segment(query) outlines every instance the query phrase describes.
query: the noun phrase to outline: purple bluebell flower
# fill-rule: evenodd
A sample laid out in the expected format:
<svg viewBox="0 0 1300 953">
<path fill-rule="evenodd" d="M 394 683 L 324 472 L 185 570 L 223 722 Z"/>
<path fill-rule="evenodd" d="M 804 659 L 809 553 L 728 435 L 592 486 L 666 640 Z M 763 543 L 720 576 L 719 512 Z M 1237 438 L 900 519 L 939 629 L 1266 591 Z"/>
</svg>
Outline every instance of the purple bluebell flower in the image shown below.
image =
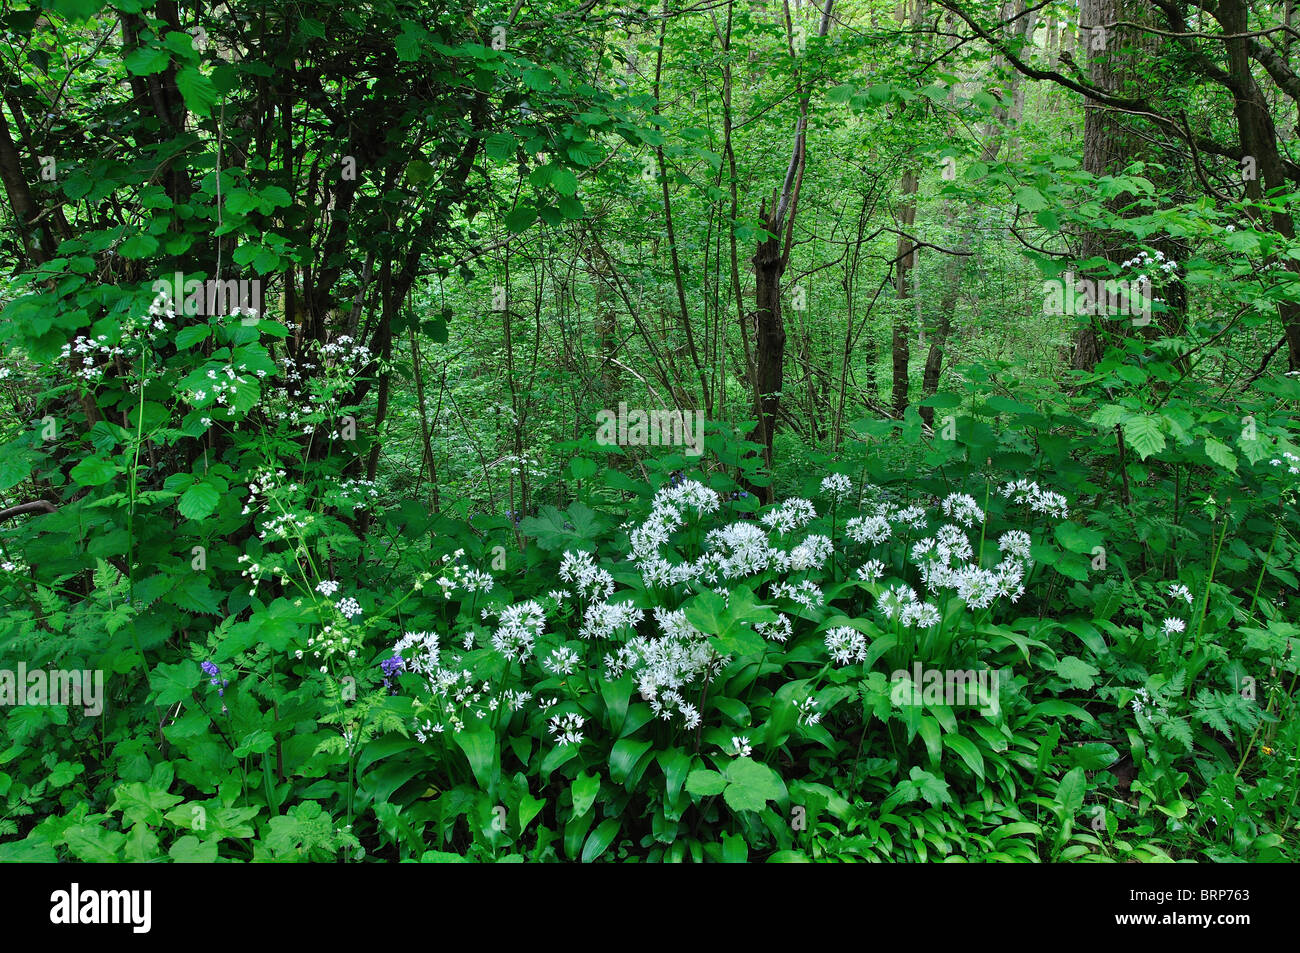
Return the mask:
<svg viewBox="0 0 1300 953">
<path fill-rule="evenodd" d="M 206 660 L 202 662 L 200 667 L 204 674 L 210 676 L 210 685 L 218 687 L 218 691 L 219 697 L 224 697 L 224 689 L 228 684 L 228 680 L 220 679 L 220 668 L 210 660 Z"/>
<path fill-rule="evenodd" d="M 395 655 L 387 659 L 382 660 L 380 663 L 381 670 L 385 676 L 383 680 L 384 686 L 392 689 L 391 694 L 396 694 L 396 689 L 392 687 L 390 679 L 400 673 L 406 670 L 406 664 L 404 659 L 399 655 Z"/>
</svg>

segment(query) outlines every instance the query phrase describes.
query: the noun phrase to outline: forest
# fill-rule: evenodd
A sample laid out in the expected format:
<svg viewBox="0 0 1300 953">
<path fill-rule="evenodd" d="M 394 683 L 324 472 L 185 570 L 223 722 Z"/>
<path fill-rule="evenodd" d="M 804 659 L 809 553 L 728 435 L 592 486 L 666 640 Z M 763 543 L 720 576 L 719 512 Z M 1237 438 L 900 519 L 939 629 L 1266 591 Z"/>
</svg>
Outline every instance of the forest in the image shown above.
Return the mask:
<svg viewBox="0 0 1300 953">
<path fill-rule="evenodd" d="M 0 862 L 560 862 L 1218 863 L 1300 861 L 1297 689 L 1300 588 L 1300 13 L 1290 0 L 460 0 L 2 0 L 0 30 Z"/>
</svg>

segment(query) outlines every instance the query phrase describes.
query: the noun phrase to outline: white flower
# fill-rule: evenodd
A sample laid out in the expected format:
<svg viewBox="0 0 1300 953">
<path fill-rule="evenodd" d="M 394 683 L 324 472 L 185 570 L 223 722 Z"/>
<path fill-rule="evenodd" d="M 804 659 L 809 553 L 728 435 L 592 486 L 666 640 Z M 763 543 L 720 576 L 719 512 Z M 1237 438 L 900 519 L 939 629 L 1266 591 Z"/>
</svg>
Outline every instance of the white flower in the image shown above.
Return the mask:
<svg viewBox="0 0 1300 953">
<path fill-rule="evenodd" d="M 556 675 L 571 675 L 579 662 L 578 654 L 566 646 L 561 646 L 551 652 L 550 656 L 543 663 L 546 669 Z"/>
<path fill-rule="evenodd" d="M 984 521 L 984 513 L 972 496 L 965 494 L 951 494 L 942 501 L 942 512 L 968 528 Z"/>
<path fill-rule="evenodd" d="M 328 597 L 332 596 L 339 588 L 339 583 L 331 580 L 322 580 L 316 587 L 316 591 Z"/>
<path fill-rule="evenodd" d="M 869 561 L 857 570 L 857 574 L 860 579 L 867 582 L 874 582 L 880 579 L 883 575 L 886 568 L 884 564 L 878 560 L 873 560 Z"/>
<path fill-rule="evenodd" d="M 1189 606 L 1193 603 L 1193 596 L 1187 586 L 1179 583 L 1175 583 L 1170 585 L 1167 593 L 1169 597 L 1184 599 Z"/>
<path fill-rule="evenodd" d="M 762 515 L 761 520 L 764 525 L 782 535 L 803 527 L 816 518 L 816 512 L 812 503 L 803 499 L 794 498 L 785 501 Z"/>
<path fill-rule="evenodd" d="M 347 597 L 337 602 L 336 607 L 345 618 L 350 619 L 354 618 L 362 613 L 362 608 L 357 600 L 351 597 Z"/>
<path fill-rule="evenodd" d="M 1185 622 L 1177 618 L 1169 617 L 1164 620 L 1163 625 L 1163 630 L 1166 635 L 1184 632 L 1186 627 Z"/>
<path fill-rule="evenodd" d="M 743 737 L 733 736 L 731 740 L 734 751 L 736 756 L 748 756 L 752 754 L 752 747 L 748 737 Z"/>
<path fill-rule="evenodd" d="M 838 473 L 826 476 L 821 482 L 820 487 L 822 492 L 835 502 L 841 502 L 848 498 L 853 491 L 853 484 L 849 477 Z"/>
<path fill-rule="evenodd" d="M 779 613 L 775 622 L 760 622 L 755 625 L 756 631 L 766 639 L 780 643 L 786 643 L 793 633 L 792 623 L 789 617 Z"/>
<path fill-rule="evenodd" d="M 581 744 L 583 740 L 583 735 L 581 730 L 585 724 L 586 719 L 582 716 L 575 713 L 566 713 L 550 717 L 548 725 L 548 732 L 554 736 L 557 744 Z"/>
<path fill-rule="evenodd" d="M 892 530 L 889 520 L 881 515 L 866 517 L 854 517 L 849 520 L 846 526 L 846 532 L 853 541 L 862 544 L 878 545 L 890 537 Z"/>
<path fill-rule="evenodd" d="M 1018 530 L 1012 530 L 1005 533 L 999 538 L 998 547 L 1000 551 L 1012 557 L 1026 561 L 1031 559 L 1030 552 L 1032 541 L 1028 533 Z"/>
<path fill-rule="evenodd" d="M 825 636 L 825 641 L 828 651 L 833 659 L 839 664 L 843 665 L 865 660 L 867 648 L 865 637 L 858 631 L 846 626 L 830 629 Z"/>
</svg>

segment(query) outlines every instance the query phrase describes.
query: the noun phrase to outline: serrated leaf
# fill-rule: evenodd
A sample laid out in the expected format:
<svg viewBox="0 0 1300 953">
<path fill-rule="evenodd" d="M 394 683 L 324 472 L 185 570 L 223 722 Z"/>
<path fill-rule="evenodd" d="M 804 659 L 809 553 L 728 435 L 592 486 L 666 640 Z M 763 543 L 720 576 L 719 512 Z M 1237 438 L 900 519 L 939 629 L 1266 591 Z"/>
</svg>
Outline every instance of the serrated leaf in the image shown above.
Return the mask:
<svg viewBox="0 0 1300 953">
<path fill-rule="evenodd" d="M 217 98 L 217 92 L 211 80 L 194 67 L 181 69 L 176 75 L 176 84 L 189 111 L 196 115 L 205 117 L 211 115 L 211 109 Z"/>
<path fill-rule="evenodd" d="M 1143 460 L 1165 449 L 1166 441 L 1161 429 L 1159 417 L 1147 415 L 1135 415 L 1124 419 L 1122 426 L 1126 442 Z"/>
<path fill-rule="evenodd" d="M 1234 473 L 1237 473 L 1238 465 L 1236 455 L 1228 446 L 1211 437 L 1205 437 L 1205 451 L 1210 460 Z"/>
<path fill-rule="evenodd" d="M 181 515 L 188 519 L 203 519 L 212 513 L 220 501 L 220 492 L 213 484 L 206 482 L 197 482 L 188 488 L 180 497 L 177 508 Z"/>
</svg>

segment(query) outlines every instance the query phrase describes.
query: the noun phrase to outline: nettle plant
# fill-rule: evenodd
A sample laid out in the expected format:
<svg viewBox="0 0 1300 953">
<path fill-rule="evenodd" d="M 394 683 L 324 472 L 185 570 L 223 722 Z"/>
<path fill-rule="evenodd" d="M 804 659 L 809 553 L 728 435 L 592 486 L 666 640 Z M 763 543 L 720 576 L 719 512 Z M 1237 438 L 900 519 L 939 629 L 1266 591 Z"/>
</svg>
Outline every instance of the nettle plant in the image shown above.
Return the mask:
<svg viewBox="0 0 1300 953">
<path fill-rule="evenodd" d="M 939 499 L 904 500 L 836 473 L 821 481 L 821 506 L 797 497 L 755 512 L 752 500 L 679 475 L 653 495 L 643 518 L 623 525 L 612 545 L 569 546 L 593 514 L 581 504 L 523 524 L 558 555 L 558 567 L 537 567 L 539 592 L 523 593 L 493 583 L 489 574 L 458 566 L 438 580 L 445 601 L 462 601 L 453 627 L 408 627 L 378 661 L 397 710 L 406 712 L 410 738 L 378 738 L 360 754 L 362 800 L 374 800 L 381 827 L 408 855 L 425 856 L 428 827 L 458 854 L 595 859 L 610 852 L 664 859 L 799 855 L 809 815 L 831 811 L 847 829 L 907 803 L 951 804 L 958 790 L 983 783 L 1018 821 L 1023 787 L 1043 779 L 1048 765 L 1036 736 L 1065 717 L 1092 722 L 1086 710 L 1059 699 L 1033 704 L 1028 687 L 1055 674 L 1056 653 L 1041 638 L 1053 625 L 1017 609 L 1037 569 L 1034 552 L 1051 549 L 1051 528 L 1069 514 L 1065 498 L 1030 481 L 985 485 L 982 501 L 962 492 Z"/>
</svg>

